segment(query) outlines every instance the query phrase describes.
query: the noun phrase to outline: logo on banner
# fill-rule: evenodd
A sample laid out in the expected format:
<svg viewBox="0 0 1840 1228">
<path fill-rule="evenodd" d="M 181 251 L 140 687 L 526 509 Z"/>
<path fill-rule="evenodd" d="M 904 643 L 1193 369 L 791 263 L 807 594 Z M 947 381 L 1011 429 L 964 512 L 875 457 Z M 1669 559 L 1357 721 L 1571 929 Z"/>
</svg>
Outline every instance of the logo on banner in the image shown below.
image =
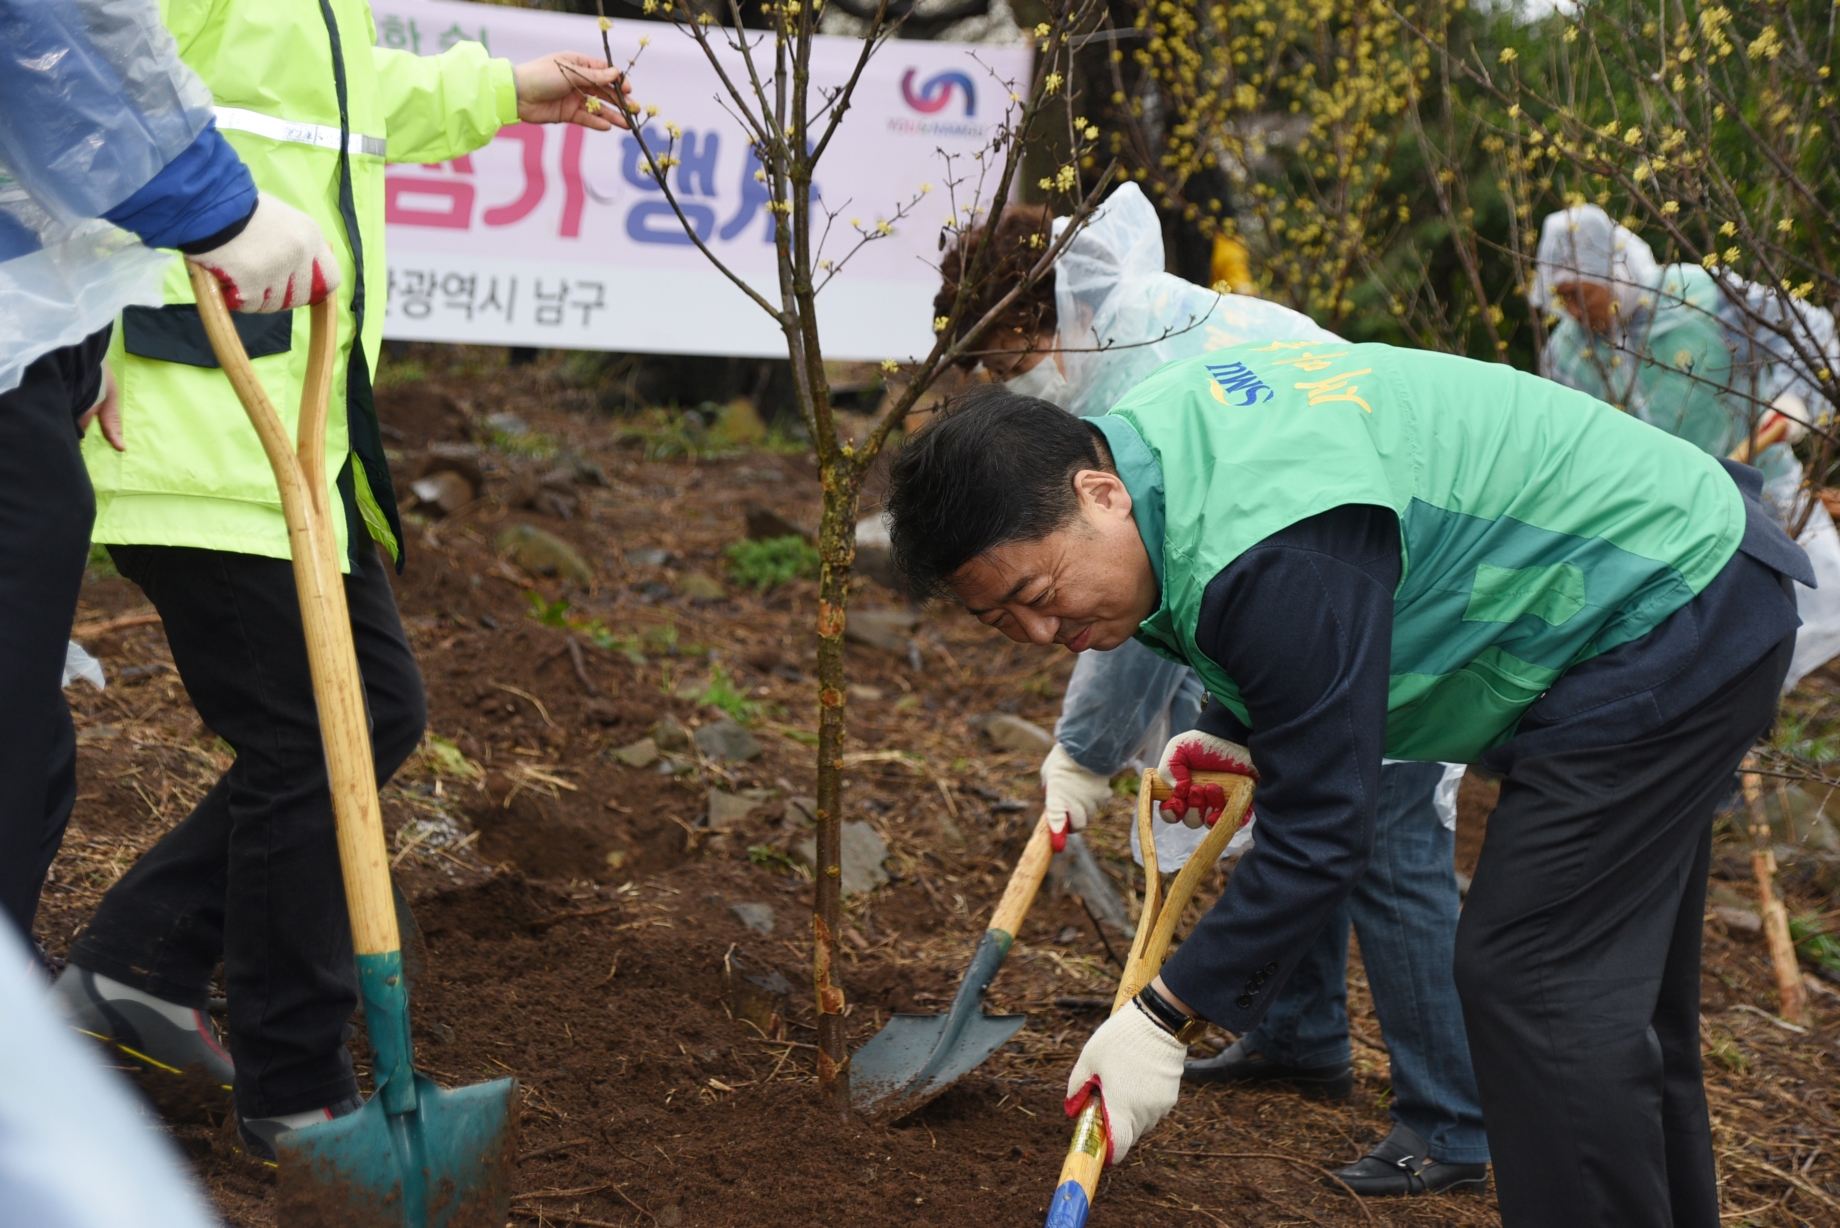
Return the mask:
<svg viewBox="0 0 1840 1228">
<path fill-rule="evenodd" d="M 944 71 L 927 78 L 917 91 L 914 87 L 916 69 L 908 68 L 901 79 L 901 89 L 904 100 L 909 107 L 924 114 L 935 114 L 945 109 L 950 103 L 955 92 L 962 94 L 964 105 L 963 114 L 968 117 L 976 115 L 976 96 L 975 87 L 970 77 L 962 71 Z"/>
</svg>

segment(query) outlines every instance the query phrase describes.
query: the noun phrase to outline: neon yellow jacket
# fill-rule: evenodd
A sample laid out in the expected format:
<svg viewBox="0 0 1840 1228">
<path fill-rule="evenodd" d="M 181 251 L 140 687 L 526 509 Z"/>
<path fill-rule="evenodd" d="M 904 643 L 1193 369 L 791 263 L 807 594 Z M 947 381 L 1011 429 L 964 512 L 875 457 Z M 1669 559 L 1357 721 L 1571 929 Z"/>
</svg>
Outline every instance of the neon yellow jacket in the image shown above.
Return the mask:
<svg viewBox="0 0 1840 1228">
<path fill-rule="evenodd" d="M 352 529 L 360 523 L 399 556 L 395 503 L 370 401 L 369 380 L 380 347 L 387 281 L 384 257 L 384 163 L 446 161 L 487 144 L 500 127 L 517 119 L 512 65 L 468 41 L 435 58 L 375 47 L 375 26 L 367 0 L 328 0 L 342 54 L 350 145 L 349 182 L 363 260 L 365 304 L 359 367 L 351 372 L 356 274 L 351 240 L 340 209 L 339 106 L 332 38 L 318 0 L 162 0 L 162 12 L 184 59 L 212 90 L 222 131 L 246 161 L 260 189 L 306 212 L 319 223 L 341 264 L 341 339 L 327 434 L 327 472 L 336 476 L 332 500 L 348 509 L 339 531 L 341 554 L 350 558 Z M 118 322 L 108 359 L 119 383 L 126 453 L 116 453 L 92 430 L 84 451 L 98 500 L 94 540 L 111 544 L 178 545 L 285 558 L 290 550 L 276 487 L 259 442 L 225 376 L 210 363 L 183 263 L 175 259 L 166 277 L 164 309 L 130 309 Z M 268 394 L 292 432 L 305 373 L 309 313 L 236 317 Z"/>
</svg>

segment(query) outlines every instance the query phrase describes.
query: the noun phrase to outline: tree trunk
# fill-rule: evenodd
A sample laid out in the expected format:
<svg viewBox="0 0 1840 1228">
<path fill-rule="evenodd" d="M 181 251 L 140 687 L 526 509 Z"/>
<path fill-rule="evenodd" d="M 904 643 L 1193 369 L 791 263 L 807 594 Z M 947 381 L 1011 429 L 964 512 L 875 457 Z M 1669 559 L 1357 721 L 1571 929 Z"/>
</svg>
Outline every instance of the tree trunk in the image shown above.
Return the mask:
<svg viewBox="0 0 1840 1228">
<path fill-rule="evenodd" d="M 818 1072 L 820 1085 L 842 1117 L 849 1116 L 850 1102 L 843 992 L 838 980 L 835 955 L 841 924 L 840 862 L 842 803 L 841 794 L 846 691 L 843 635 L 854 550 L 854 520 L 859 482 L 849 457 L 835 456 L 822 467 L 823 509 L 819 532 L 820 571 L 818 632 L 819 734 L 816 794 L 817 854 L 814 893 L 814 988 L 818 1011 Z"/>
</svg>

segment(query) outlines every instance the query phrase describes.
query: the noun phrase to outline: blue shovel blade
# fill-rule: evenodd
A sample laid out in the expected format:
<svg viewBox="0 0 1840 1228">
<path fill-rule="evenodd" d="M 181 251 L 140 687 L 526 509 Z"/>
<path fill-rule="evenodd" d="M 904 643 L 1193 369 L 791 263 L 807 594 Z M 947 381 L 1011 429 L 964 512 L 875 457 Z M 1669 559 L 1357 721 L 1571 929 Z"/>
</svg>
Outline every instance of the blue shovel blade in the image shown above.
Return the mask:
<svg viewBox="0 0 1840 1228">
<path fill-rule="evenodd" d="M 382 1096 L 374 1096 L 357 1113 L 278 1136 L 278 1222 L 282 1228 L 501 1228 L 507 1221 L 516 1150 L 516 1079 L 507 1079 L 446 1091 L 419 1073 L 415 1076 L 417 1109 L 392 1117 L 385 1112 Z"/>
</svg>

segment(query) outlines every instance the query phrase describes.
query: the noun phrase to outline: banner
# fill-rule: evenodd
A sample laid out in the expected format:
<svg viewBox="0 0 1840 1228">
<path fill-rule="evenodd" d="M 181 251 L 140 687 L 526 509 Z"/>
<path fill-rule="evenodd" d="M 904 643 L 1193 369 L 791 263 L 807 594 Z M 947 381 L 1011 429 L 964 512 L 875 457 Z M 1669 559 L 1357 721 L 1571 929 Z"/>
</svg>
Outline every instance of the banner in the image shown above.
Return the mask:
<svg viewBox="0 0 1840 1228">
<path fill-rule="evenodd" d="M 391 165 L 386 176 L 388 291 L 386 338 L 566 348 L 785 357 L 785 341 L 775 322 L 712 266 L 692 242 L 644 167 L 637 140 L 626 132 L 519 123 L 470 156 L 439 165 Z M 975 187 L 982 167 L 971 155 L 988 145 L 1015 91 L 1025 91 L 1030 49 L 897 40 L 878 49 L 857 85 L 850 109 L 817 169 L 817 192 L 836 212 L 821 258 L 846 263 L 818 298 L 825 356 L 861 360 L 914 357 L 929 350 L 940 229 L 950 213 L 943 153 L 956 155 L 952 174 Z M 770 303 L 779 297 L 766 187 L 754 178 L 758 165 L 713 68 L 689 35 L 667 23 L 615 20 L 610 35 L 616 65 L 639 53 L 629 84 L 638 103 L 659 108 L 646 138 L 661 155 L 669 122 L 681 130 L 670 180 L 699 237 Z M 566 49 L 601 56 L 597 19 L 449 0 L 373 0 L 379 45 L 431 56 L 469 39 L 516 63 Z M 812 55 L 813 96 L 845 82 L 861 49 L 859 39 L 819 37 Z M 851 251 L 927 184 L 934 188 L 892 233 Z M 748 77 L 740 56 L 722 48 L 724 62 L 743 91 Z M 755 55 L 763 73 L 772 67 L 771 35 Z"/>
</svg>

